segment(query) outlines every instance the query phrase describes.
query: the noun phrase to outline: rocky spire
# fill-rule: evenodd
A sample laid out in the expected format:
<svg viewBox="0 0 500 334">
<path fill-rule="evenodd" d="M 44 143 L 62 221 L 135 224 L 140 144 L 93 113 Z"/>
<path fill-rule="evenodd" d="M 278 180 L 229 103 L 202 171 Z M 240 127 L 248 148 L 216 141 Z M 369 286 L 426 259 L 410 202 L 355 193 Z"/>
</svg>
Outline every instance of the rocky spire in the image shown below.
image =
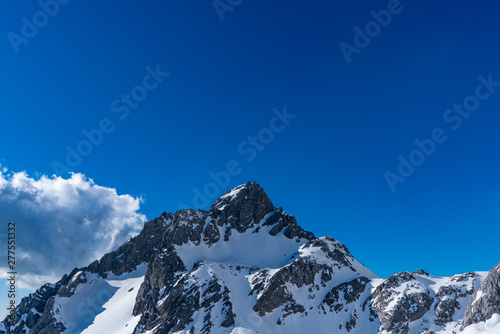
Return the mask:
<svg viewBox="0 0 500 334">
<path fill-rule="evenodd" d="M 239 232 L 243 232 L 253 225 L 258 223 L 267 215 L 275 211 L 276 209 L 264 190 L 256 181 L 251 181 L 246 184 L 239 186 L 231 190 L 222 196 L 213 203 L 210 210 L 213 219 L 221 226 L 227 223 Z"/>
<path fill-rule="evenodd" d="M 495 313 L 500 314 L 500 262 L 495 267 L 490 270 L 486 278 L 480 286 L 474 293 L 467 307 L 462 325 L 462 329 L 472 324 L 478 323 L 490 319 Z"/>
</svg>

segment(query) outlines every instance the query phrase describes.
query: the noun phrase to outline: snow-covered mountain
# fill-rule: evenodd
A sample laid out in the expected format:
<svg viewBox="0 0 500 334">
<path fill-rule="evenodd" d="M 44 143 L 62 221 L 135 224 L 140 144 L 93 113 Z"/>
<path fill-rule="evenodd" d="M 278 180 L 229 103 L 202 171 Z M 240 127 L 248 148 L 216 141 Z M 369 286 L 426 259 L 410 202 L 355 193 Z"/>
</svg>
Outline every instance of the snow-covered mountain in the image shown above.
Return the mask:
<svg viewBox="0 0 500 334">
<path fill-rule="evenodd" d="M 475 272 L 446 277 L 435 277 L 422 271 L 397 273 L 386 279 L 379 278 L 354 258 L 343 244 L 330 237 L 317 237 L 299 227 L 294 217 L 273 205 L 260 185 L 253 181 L 229 191 L 216 201 L 209 211 L 181 210 L 174 214 L 166 213 L 146 223 L 141 233 L 114 251 L 84 268 L 75 269 L 55 284 L 47 284 L 23 299 L 16 310 L 17 322 L 12 328 L 6 318 L 0 326 L 0 333 L 65 334 L 81 333 L 86 334 L 156 334 L 177 333 L 265 334 L 296 333 L 405 334 L 500 333 L 500 263 L 489 272 Z"/>
</svg>

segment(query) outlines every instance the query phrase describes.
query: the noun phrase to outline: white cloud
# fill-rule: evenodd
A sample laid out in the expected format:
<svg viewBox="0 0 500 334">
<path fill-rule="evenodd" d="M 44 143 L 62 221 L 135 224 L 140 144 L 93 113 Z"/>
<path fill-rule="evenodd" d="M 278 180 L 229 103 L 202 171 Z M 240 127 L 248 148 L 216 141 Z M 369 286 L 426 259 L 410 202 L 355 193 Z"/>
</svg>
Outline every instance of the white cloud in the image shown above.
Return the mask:
<svg viewBox="0 0 500 334">
<path fill-rule="evenodd" d="M 142 200 L 129 195 L 118 195 L 115 189 L 97 185 L 90 179 L 81 174 L 72 174 L 69 179 L 43 176 L 35 179 L 28 176 L 25 172 L 11 173 L 0 165 L 0 225 L 6 231 L 8 221 L 15 221 L 17 228 L 17 260 L 18 284 L 20 288 L 34 289 L 47 282 L 55 281 L 75 267 L 85 266 L 108 252 L 113 250 L 133 236 L 137 234 L 147 218 L 138 212 Z M 5 277 L 6 268 L 0 268 L 0 277 Z M 0 267 L 5 267 L 6 263 L 0 263 Z"/>
</svg>

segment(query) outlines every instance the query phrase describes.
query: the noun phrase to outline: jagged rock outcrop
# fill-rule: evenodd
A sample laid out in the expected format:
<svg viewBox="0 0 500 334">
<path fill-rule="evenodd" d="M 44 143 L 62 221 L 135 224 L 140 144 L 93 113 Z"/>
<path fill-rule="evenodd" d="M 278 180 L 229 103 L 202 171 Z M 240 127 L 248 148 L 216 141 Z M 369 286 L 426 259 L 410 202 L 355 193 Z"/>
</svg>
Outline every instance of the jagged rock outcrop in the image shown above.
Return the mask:
<svg viewBox="0 0 500 334">
<path fill-rule="evenodd" d="M 409 333 L 409 323 L 418 319 L 429 311 L 434 301 L 434 298 L 430 290 L 424 286 L 411 274 L 407 272 L 403 272 L 391 276 L 376 288 L 370 297 L 373 309 L 378 313 L 384 330 L 388 331 L 395 334 L 405 334 Z"/>
<path fill-rule="evenodd" d="M 360 277 L 362 278 L 357 278 L 349 282 L 343 283 L 337 286 L 330 290 L 323 300 L 322 303 L 329 307 L 330 311 L 334 311 L 338 313 L 343 310 L 346 304 L 349 304 L 359 300 L 362 294 L 366 290 L 367 286 L 370 281 L 367 277 Z"/>
<path fill-rule="evenodd" d="M 435 323 L 439 325 L 444 325 L 453 321 L 458 312 L 463 311 L 462 309 L 461 300 L 464 300 L 472 295 L 474 291 L 474 284 L 469 284 L 469 280 L 475 281 L 477 275 L 473 272 L 451 276 L 449 284 L 440 286 L 436 294 L 438 302 L 435 307 L 435 313 L 437 317 Z"/>
<path fill-rule="evenodd" d="M 288 265 L 280 269 L 272 275 L 265 270 L 254 279 L 254 286 L 252 293 L 257 294 L 257 302 L 253 309 L 261 316 L 283 306 L 290 312 L 286 315 L 305 312 L 304 306 L 297 302 L 288 290 L 288 286 L 292 285 L 299 289 L 303 288 L 308 293 L 308 297 L 312 299 L 325 288 L 331 285 L 331 281 L 335 279 L 338 274 L 345 277 L 361 275 L 374 276 L 370 271 L 364 270 L 358 262 L 354 259 L 345 246 L 329 236 L 324 238 L 314 239 L 300 248 L 301 255 Z"/>
<path fill-rule="evenodd" d="M 224 241 L 228 241 L 234 230 L 240 233 L 244 233 L 250 229 L 255 228 L 254 232 L 256 233 L 260 230 L 261 226 L 257 226 L 258 222 L 263 222 L 264 218 L 268 216 L 264 222 L 263 226 L 275 226 L 269 233 L 274 236 L 283 231 L 284 234 L 288 239 L 299 238 L 310 240 L 314 239 L 314 235 L 310 232 L 305 231 L 299 227 L 294 217 L 285 213 L 282 208 L 277 209 L 268 197 L 264 190 L 258 183 L 252 181 L 244 185 L 237 187 L 224 195 L 213 203 L 210 210 L 210 216 L 215 224 L 220 227 L 225 226 Z M 220 239 L 214 239 L 207 242 L 211 245 Z"/>
<path fill-rule="evenodd" d="M 500 262 L 495 267 L 490 270 L 486 278 L 472 296 L 471 300 L 467 307 L 463 321 L 462 329 L 472 324 L 474 324 L 488 320 L 495 314 L 500 314 Z"/>
<path fill-rule="evenodd" d="M 172 214 L 168 213 L 164 213 L 158 217 L 145 223 L 143 229 L 139 235 L 131 239 L 116 250 L 105 255 L 99 260 L 98 259 L 82 270 L 98 274 L 102 277 L 107 277 L 109 273 L 116 275 L 120 275 L 135 270 L 140 263 L 148 262 L 158 249 L 162 237 L 164 233 L 164 229 L 169 225 L 172 219 Z"/>
<path fill-rule="evenodd" d="M 46 284 L 32 293 L 22 299 L 16 309 L 16 326 L 11 327 L 6 318 L 3 322 L 7 333 L 18 334 L 27 333 L 28 329 L 33 334 L 39 334 L 63 332 L 64 327 L 55 324 L 55 319 L 45 310 L 50 310 L 53 305 L 53 298 L 61 288 L 65 286 L 74 276 L 79 270 L 75 269 L 68 275 L 64 275 L 56 284 Z"/>
<path fill-rule="evenodd" d="M 403 272 L 393 275 L 377 286 L 368 299 L 367 304 L 371 303 L 371 307 L 380 318 L 381 324 L 380 330 L 393 334 L 436 333 L 445 328 L 449 331 L 456 332 L 460 331 L 460 325 L 467 305 L 474 291 L 480 284 L 482 276 L 475 273 L 460 274 L 449 277 L 435 277 L 422 270 L 413 273 Z"/>
</svg>

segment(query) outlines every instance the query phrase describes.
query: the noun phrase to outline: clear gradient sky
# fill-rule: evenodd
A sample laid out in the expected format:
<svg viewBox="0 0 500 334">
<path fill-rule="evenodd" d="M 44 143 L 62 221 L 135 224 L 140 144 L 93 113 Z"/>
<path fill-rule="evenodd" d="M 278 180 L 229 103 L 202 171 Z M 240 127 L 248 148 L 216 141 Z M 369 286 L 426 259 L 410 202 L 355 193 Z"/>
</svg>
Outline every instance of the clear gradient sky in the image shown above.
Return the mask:
<svg viewBox="0 0 500 334">
<path fill-rule="evenodd" d="M 53 16 L 38 14 L 41 4 L 8 1 L 2 10 L 0 80 L 1 115 L 0 130 L 0 164 L 15 172 L 25 171 L 31 178 L 55 174 L 69 179 L 69 169 L 94 180 L 96 184 L 116 189 L 118 193 L 146 199 L 139 211 L 151 219 L 166 211 L 173 212 L 184 206 L 209 209 L 209 202 L 233 187 L 253 179 L 263 185 L 274 204 L 297 216 L 300 226 L 318 235 L 329 235 L 344 243 L 358 260 L 383 278 L 400 271 L 423 269 L 435 275 L 448 275 L 476 270 L 488 270 L 500 260 L 498 237 L 500 233 L 500 135 L 500 61 L 498 3 L 485 1 L 472 2 L 376 1 L 218 1 L 218 12 L 211 1 L 71 1 L 47 9 Z M 229 169 L 234 175 L 214 188 L 210 174 Z M 418 167 L 402 167 L 405 183 L 395 181 L 401 156 L 407 161 L 411 157 Z M 428 154 L 411 153 L 418 148 L 415 139 L 427 144 Z M 88 153 L 85 157 L 67 159 L 68 149 Z M 86 147 L 84 129 L 95 135 L 94 144 Z M 40 26 L 37 32 L 22 26 L 35 18 Z M 465 100 L 472 111 L 453 109 Z M 387 181 L 387 171 L 392 173 L 393 188 Z M 436 129 L 434 146 L 427 141 Z M 100 127 L 102 138 L 92 130 Z M 194 198 L 197 190 L 205 197 Z"/>
</svg>

